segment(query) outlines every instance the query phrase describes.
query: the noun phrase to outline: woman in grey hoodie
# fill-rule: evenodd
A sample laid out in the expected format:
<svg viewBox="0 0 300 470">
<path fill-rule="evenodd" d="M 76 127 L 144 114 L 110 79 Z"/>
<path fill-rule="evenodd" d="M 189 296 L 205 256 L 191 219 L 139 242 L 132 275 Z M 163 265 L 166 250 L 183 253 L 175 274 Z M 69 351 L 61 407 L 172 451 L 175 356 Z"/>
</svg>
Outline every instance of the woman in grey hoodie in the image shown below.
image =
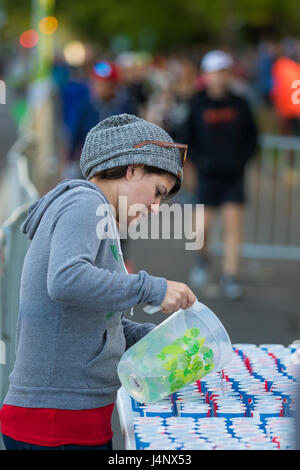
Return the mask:
<svg viewBox="0 0 300 470">
<path fill-rule="evenodd" d="M 123 261 L 119 235 L 121 219 L 127 216 L 127 224 L 132 223 L 149 211 L 157 211 L 162 198 L 170 197 L 178 191 L 182 182 L 182 168 L 186 154 L 186 146 L 174 143 L 168 134 L 157 126 L 133 115 L 122 114 L 102 121 L 88 133 L 81 156 L 80 165 L 85 180 L 64 180 L 30 208 L 22 230 L 31 241 L 24 263 L 21 282 L 19 314 L 16 341 L 16 361 L 10 377 L 10 385 L 0 414 L 3 437 L 6 449 L 112 449 L 111 415 L 120 383 L 117 373 L 117 365 L 124 351 L 155 327 L 151 323 L 139 324 L 124 317 L 126 313 L 132 313 L 132 307 L 140 303 L 158 306 L 167 314 L 191 306 L 195 300 L 193 292 L 184 284 L 152 276 L 143 270 L 135 274 L 128 274 Z M 122 213 L 120 202 L 121 195 L 127 199 L 127 214 Z M 130 207 L 138 203 L 141 211 L 128 217 Z"/>
</svg>

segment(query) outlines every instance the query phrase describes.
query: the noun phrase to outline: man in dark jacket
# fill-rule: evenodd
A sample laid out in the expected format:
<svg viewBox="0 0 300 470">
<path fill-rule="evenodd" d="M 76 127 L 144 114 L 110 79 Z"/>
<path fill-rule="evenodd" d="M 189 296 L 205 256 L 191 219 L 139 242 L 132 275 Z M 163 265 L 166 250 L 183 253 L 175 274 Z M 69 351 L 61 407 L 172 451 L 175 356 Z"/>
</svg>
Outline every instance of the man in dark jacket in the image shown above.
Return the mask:
<svg viewBox="0 0 300 470">
<path fill-rule="evenodd" d="M 202 60 L 202 70 L 204 74 L 205 88 L 194 95 L 190 104 L 190 112 L 185 128 L 185 141 L 189 144 L 190 154 L 190 164 L 197 173 L 198 177 L 197 198 L 199 203 L 205 205 L 204 238 L 204 245 L 197 262 L 190 275 L 190 282 L 195 287 L 200 287 L 207 281 L 207 245 L 212 222 L 219 207 L 222 207 L 222 212 L 224 224 L 224 248 L 223 271 L 221 285 L 224 293 L 228 298 L 235 299 L 241 297 L 241 288 L 237 280 L 239 252 L 242 235 L 242 225 L 245 199 L 244 188 L 244 179 L 246 164 L 253 155 L 257 144 L 257 129 L 249 106 L 245 98 L 237 95 L 230 91 L 230 77 L 229 70 L 233 62 L 231 56 L 222 51 L 216 50 L 206 54 Z"/>
</svg>

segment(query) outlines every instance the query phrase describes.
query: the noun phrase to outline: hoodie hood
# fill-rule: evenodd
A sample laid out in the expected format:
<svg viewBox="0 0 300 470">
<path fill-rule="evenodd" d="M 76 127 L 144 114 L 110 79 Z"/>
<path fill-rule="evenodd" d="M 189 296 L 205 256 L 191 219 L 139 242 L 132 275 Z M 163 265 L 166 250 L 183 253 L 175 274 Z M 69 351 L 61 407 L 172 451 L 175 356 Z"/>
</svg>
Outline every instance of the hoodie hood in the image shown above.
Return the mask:
<svg viewBox="0 0 300 470">
<path fill-rule="evenodd" d="M 82 186 L 93 190 L 101 194 L 104 199 L 108 202 L 107 198 L 105 196 L 101 190 L 94 184 L 84 180 L 78 179 L 68 179 L 62 181 L 55 187 L 40 199 L 36 202 L 30 206 L 25 220 L 21 226 L 21 232 L 27 235 L 28 240 L 29 238 L 31 241 L 34 235 L 45 212 L 52 202 L 57 199 L 60 195 L 73 188 Z"/>
</svg>

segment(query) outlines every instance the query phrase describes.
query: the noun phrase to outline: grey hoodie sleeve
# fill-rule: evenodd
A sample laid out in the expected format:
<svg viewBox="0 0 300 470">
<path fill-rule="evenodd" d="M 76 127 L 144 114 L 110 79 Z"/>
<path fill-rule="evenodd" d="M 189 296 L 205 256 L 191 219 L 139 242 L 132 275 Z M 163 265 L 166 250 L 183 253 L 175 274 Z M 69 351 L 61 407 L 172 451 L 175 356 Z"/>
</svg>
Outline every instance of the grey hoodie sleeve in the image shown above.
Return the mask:
<svg viewBox="0 0 300 470">
<path fill-rule="evenodd" d="M 51 300 L 64 302 L 88 310 L 103 312 L 114 311 L 124 311 L 141 302 L 153 305 L 161 305 L 166 293 L 167 285 L 166 279 L 152 276 L 143 270 L 135 274 L 128 274 L 97 267 L 95 263 L 99 248 L 110 252 L 108 239 L 102 239 L 96 229 L 99 218 L 96 214 L 97 208 L 103 201 L 98 195 L 91 191 L 85 191 L 84 197 L 81 193 L 71 194 L 61 203 L 52 221 L 52 230 L 47 278 L 47 289 Z"/>
<path fill-rule="evenodd" d="M 124 335 L 126 339 L 126 350 L 129 348 L 142 338 L 151 331 L 157 325 L 155 325 L 151 323 L 142 323 L 144 324 L 134 322 L 123 317 L 121 321 L 123 326 Z"/>
</svg>

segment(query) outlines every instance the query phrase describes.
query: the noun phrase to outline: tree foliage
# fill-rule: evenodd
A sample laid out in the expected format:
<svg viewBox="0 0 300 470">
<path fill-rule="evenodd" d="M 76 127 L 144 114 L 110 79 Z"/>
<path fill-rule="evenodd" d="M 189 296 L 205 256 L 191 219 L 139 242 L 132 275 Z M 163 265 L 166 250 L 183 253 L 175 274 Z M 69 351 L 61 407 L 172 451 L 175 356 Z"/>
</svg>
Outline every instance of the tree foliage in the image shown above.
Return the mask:
<svg viewBox="0 0 300 470">
<path fill-rule="evenodd" d="M 147 36 L 152 47 L 162 50 L 172 47 L 188 45 L 196 41 L 205 41 L 216 44 L 220 41 L 227 43 L 253 39 L 253 32 L 258 36 L 264 33 L 278 37 L 282 35 L 297 35 L 299 31 L 298 11 L 300 7 L 299 0 L 145 0 L 56 0 L 56 15 L 59 20 L 60 28 L 68 31 L 76 37 L 109 46 L 111 39 L 118 35 L 125 35 L 129 37 L 135 47 L 139 47 Z M 32 2 L 28 0 L 19 0 L 15 2 L 8 0 L 2 0 L 2 6 L 7 12 L 9 20 L 5 31 L 6 37 L 11 37 L 26 28 L 30 26 L 30 10 Z"/>
</svg>

